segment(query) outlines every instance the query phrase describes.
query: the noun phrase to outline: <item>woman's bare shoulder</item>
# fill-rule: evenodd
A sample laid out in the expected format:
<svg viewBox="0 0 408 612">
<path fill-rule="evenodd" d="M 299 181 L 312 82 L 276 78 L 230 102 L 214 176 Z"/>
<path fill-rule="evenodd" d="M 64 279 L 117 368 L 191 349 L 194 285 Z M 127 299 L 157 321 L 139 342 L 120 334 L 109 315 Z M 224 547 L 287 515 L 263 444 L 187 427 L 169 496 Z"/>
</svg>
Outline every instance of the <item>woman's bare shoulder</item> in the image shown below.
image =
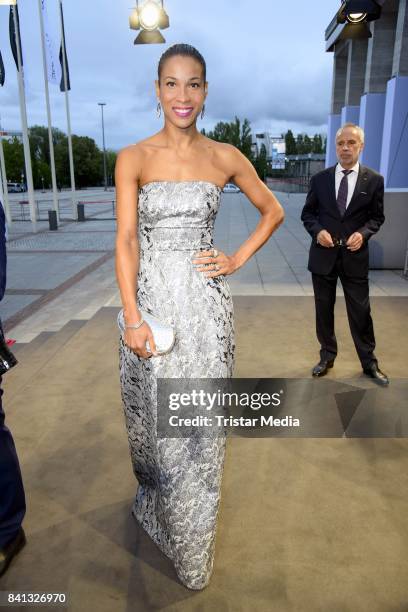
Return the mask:
<svg viewBox="0 0 408 612">
<path fill-rule="evenodd" d="M 119 150 L 117 155 L 117 159 L 122 161 L 122 163 L 126 163 L 126 161 L 133 161 L 141 156 L 142 152 L 141 148 L 139 147 L 139 143 L 134 143 L 136 144 L 131 144 L 124 147 Z"/>
<path fill-rule="evenodd" d="M 205 138 L 204 144 L 205 143 L 207 147 L 212 149 L 213 154 L 221 159 L 228 160 L 232 160 L 236 158 L 236 156 L 240 154 L 240 151 L 233 145 L 229 143 L 217 141 L 211 139 L 207 137 L 203 137 Z"/>
<path fill-rule="evenodd" d="M 238 148 L 231 144 L 230 143 L 215 141 L 211 139 L 207 138 L 208 142 L 208 147 L 212 148 L 214 164 L 220 169 L 224 171 L 227 176 L 231 176 L 232 172 L 236 167 L 239 160 L 242 155 Z"/>
<path fill-rule="evenodd" d="M 160 137 L 158 133 L 134 143 L 132 143 L 122 148 L 119 152 L 120 155 L 123 151 L 124 156 L 139 156 L 147 153 L 153 149 L 160 146 Z"/>
<path fill-rule="evenodd" d="M 117 157 L 117 165 L 120 167 L 131 169 L 134 174 L 139 178 L 146 163 L 158 145 L 156 135 L 152 136 L 126 146 L 119 150 Z"/>
</svg>

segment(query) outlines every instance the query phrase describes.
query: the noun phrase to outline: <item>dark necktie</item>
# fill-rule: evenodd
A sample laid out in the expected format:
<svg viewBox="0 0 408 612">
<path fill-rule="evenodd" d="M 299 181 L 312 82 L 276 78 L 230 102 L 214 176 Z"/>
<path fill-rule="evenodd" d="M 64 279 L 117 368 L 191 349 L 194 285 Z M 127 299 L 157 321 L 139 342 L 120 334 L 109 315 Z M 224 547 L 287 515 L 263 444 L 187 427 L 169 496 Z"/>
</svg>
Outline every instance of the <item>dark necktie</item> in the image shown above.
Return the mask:
<svg viewBox="0 0 408 612">
<path fill-rule="evenodd" d="M 346 211 L 348 191 L 348 176 L 353 170 L 342 170 L 344 175 L 341 180 L 338 192 L 337 199 L 337 204 L 341 217 L 343 217 Z"/>
</svg>

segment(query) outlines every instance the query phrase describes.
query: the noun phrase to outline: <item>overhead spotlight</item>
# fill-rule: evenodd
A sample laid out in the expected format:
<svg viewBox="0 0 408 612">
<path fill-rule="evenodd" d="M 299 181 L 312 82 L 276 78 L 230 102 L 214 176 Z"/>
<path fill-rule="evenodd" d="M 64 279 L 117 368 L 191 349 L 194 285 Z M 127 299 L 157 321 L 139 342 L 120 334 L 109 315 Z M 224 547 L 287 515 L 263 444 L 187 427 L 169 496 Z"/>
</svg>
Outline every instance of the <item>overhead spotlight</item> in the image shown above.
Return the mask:
<svg viewBox="0 0 408 612">
<path fill-rule="evenodd" d="M 164 43 L 165 39 L 164 38 L 159 30 L 154 30 L 150 31 L 146 30 L 142 30 L 138 35 L 134 41 L 134 44 L 147 44 Z"/>
<path fill-rule="evenodd" d="M 153 0 L 149 0 L 139 9 L 139 16 L 140 24 L 141 28 L 149 31 L 157 29 L 159 20 L 160 13 L 160 9 L 157 3 Z"/>
<path fill-rule="evenodd" d="M 169 27 L 169 18 L 167 13 L 166 13 L 162 4 L 160 13 L 158 25 L 159 29 L 165 29 Z"/>
<path fill-rule="evenodd" d="M 377 0 L 344 0 L 337 14 L 337 22 L 342 24 L 347 22 L 351 24 L 355 24 L 372 21 L 378 19 L 381 15 L 382 8 Z"/>
<path fill-rule="evenodd" d="M 357 39 L 368 39 L 372 37 L 372 34 L 368 25 L 366 21 L 358 23 L 348 23 L 341 32 L 339 36 L 338 35 L 338 40 Z"/>
<path fill-rule="evenodd" d="M 373 37 L 367 22 L 380 18 L 382 8 L 376 0 L 344 0 L 337 14 L 337 24 L 346 24 L 337 40 L 352 39 L 365 39 Z"/>
<path fill-rule="evenodd" d="M 134 29 L 136 30 L 140 29 L 140 25 L 139 14 L 138 8 L 134 8 L 129 18 L 129 23 L 130 29 Z"/>
<path fill-rule="evenodd" d="M 163 6 L 163 0 L 159 2 L 156 0 L 147 0 L 139 7 L 138 0 L 136 6 L 133 10 L 129 18 L 129 25 L 131 29 L 141 30 L 133 44 L 144 44 L 163 43 L 166 41 L 159 30 L 164 29 L 169 27 L 169 18 Z"/>
<path fill-rule="evenodd" d="M 346 15 L 346 20 L 350 22 L 348 23 L 360 23 L 366 20 L 367 18 L 367 13 L 350 13 Z"/>
</svg>

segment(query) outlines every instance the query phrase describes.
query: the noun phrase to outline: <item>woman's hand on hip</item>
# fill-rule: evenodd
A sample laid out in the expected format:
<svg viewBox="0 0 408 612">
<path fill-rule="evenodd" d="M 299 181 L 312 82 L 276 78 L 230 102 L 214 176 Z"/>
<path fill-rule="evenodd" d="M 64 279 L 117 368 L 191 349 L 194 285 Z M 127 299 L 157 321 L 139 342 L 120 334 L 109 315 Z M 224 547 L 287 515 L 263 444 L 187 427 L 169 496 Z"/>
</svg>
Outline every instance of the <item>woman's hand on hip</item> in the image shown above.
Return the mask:
<svg viewBox="0 0 408 612">
<path fill-rule="evenodd" d="M 203 272 L 205 276 L 210 278 L 225 275 L 229 275 L 236 271 L 237 267 L 234 257 L 226 255 L 225 253 L 215 248 L 213 249 L 200 251 L 192 261 L 197 271 Z"/>
</svg>

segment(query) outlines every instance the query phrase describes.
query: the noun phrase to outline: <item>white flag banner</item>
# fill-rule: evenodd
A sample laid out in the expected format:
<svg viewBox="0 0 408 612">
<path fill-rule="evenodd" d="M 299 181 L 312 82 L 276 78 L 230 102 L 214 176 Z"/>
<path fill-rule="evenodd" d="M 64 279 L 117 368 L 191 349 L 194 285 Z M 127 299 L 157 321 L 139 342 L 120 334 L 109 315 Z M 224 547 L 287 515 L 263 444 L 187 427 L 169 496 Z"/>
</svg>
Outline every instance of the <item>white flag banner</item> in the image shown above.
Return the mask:
<svg viewBox="0 0 408 612">
<path fill-rule="evenodd" d="M 57 46 L 56 46 L 54 41 L 58 39 L 58 35 L 50 26 L 46 4 L 47 0 L 41 0 L 41 8 L 43 17 L 45 46 L 47 62 L 48 80 L 51 83 L 58 85 L 60 84 L 62 75 L 61 70 L 61 65 L 59 59 Z"/>
</svg>

